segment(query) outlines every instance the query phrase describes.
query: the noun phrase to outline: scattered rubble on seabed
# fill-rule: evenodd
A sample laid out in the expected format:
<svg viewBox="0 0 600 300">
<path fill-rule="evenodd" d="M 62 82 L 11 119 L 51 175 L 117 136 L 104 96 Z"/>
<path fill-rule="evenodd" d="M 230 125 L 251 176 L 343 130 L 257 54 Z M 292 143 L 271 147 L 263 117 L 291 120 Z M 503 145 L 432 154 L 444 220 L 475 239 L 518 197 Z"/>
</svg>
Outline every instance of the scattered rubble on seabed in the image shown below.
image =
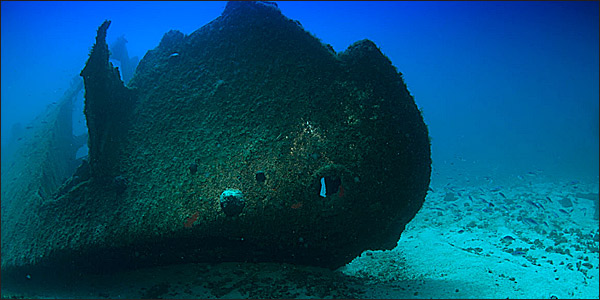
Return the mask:
<svg viewBox="0 0 600 300">
<path fill-rule="evenodd" d="M 597 212 L 598 208 L 598 183 L 588 184 L 566 182 L 562 183 L 544 183 L 519 185 L 508 188 L 492 188 L 476 186 L 454 187 L 450 185 L 429 192 L 423 207 L 402 235 L 397 247 L 391 251 L 367 251 L 342 269 L 345 274 L 362 277 L 372 284 L 373 297 L 382 298 L 431 298 L 549 298 L 553 296 L 560 298 L 598 298 L 599 270 L 599 238 Z M 561 199 L 569 199 L 573 207 L 565 207 Z M 388 287 L 383 289 L 374 288 L 382 284 Z M 448 197 L 451 192 L 455 197 Z"/>
</svg>

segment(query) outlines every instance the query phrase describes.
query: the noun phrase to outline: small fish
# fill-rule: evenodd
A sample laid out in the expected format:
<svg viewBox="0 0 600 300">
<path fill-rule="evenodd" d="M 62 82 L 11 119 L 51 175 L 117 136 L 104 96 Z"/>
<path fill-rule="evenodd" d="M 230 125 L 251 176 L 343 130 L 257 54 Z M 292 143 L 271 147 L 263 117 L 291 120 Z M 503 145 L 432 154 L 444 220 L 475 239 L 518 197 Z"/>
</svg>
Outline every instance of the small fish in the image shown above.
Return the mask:
<svg viewBox="0 0 600 300">
<path fill-rule="evenodd" d="M 473 199 L 470 195 L 468 196 L 469 200 L 473 201 Z"/>
<path fill-rule="evenodd" d="M 506 196 L 501 192 L 499 192 L 499 195 L 506 199 Z"/>
<path fill-rule="evenodd" d="M 533 225 L 538 225 L 538 223 L 534 220 L 531 218 L 525 218 L 523 219 L 524 223 L 535 224 Z"/>
<path fill-rule="evenodd" d="M 552 203 L 553 202 L 550 197 L 547 196 L 546 199 Z"/>
<path fill-rule="evenodd" d="M 536 205 L 537 203 L 538 207 L 539 207 L 543 210 L 545 210 L 544 206 L 540 203 L 539 202 L 535 202 Z"/>
<path fill-rule="evenodd" d="M 498 187 L 494 187 L 489 190 L 492 192 L 496 192 L 501 190 L 501 188 L 499 185 Z"/>
<path fill-rule="evenodd" d="M 539 208 L 534 202 L 528 199 L 524 200 L 529 204 L 537 208 Z"/>
<path fill-rule="evenodd" d="M 568 212 L 563 209 L 559 209 L 560 212 L 567 214 L 570 214 Z"/>
<path fill-rule="evenodd" d="M 522 251 L 514 251 L 513 250 L 512 255 L 517 256 L 524 256 L 526 253 Z"/>
<path fill-rule="evenodd" d="M 513 236 L 507 235 L 502 238 L 504 240 L 511 241 L 515 241 L 515 238 L 511 237 Z"/>
<path fill-rule="evenodd" d="M 428 189 L 428 191 L 435 192 L 430 186 Z"/>
</svg>

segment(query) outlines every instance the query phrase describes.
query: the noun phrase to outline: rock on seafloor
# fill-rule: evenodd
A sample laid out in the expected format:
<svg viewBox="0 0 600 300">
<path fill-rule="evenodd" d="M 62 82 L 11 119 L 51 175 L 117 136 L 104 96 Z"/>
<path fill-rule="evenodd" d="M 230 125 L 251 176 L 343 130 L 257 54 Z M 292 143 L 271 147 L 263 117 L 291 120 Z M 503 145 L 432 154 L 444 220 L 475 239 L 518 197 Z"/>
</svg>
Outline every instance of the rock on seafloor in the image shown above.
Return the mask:
<svg viewBox="0 0 600 300">
<path fill-rule="evenodd" d="M 2 250 L 2 272 L 30 267 L 76 267 L 100 271 L 177 263 L 234 261 L 257 262 L 282 262 L 337 268 L 349 262 L 366 249 L 393 249 L 404 228 L 422 206 L 429 185 L 431 169 L 430 146 L 427 127 L 399 72 L 372 41 L 358 41 L 339 54 L 304 30 L 299 22 L 286 18 L 273 3 L 228 2 L 221 16 L 189 35 L 176 31 L 166 33 L 158 46 L 144 56 L 127 88 L 120 80 L 119 71 L 110 64 L 105 39 L 110 22 L 105 22 L 98 30 L 98 37 L 82 74 L 85 82 L 85 111 L 89 129 L 89 175 L 55 197 L 23 199 L 24 213 L 3 223 Z M 14 234 L 5 242 L 4 226 L 19 226 L 21 234 Z M 17 187 L 8 197 L 19 195 Z"/>
</svg>

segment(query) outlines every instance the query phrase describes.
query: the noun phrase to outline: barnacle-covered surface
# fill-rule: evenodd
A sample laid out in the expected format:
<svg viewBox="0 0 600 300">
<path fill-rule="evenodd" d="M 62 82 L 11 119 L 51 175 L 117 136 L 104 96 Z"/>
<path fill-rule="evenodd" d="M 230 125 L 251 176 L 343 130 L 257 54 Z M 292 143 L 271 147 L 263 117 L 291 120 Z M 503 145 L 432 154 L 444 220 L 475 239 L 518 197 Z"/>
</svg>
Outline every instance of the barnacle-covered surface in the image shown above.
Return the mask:
<svg viewBox="0 0 600 300">
<path fill-rule="evenodd" d="M 133 78 L 125 89 L 111 65 L 92 52 L 83 74 L 86 79 L 86 112 L 90 133 L 90 172 L 88 177 L 57 198 L 30 206 L 42 228 L 35 241 L 13 247 L 2 253 L 3 271 L 25 266 L 73 266 L 109 270 L 124 267 L 190 262 L 253 261 L 285 262 L 335 268 L 346 264 L 366 249 L 390 249 L 396 246 L 400 233 L 421 207 L 427 191 L 431 170 L 430 147 L 427 128 L 399 73 L 372 41 L 358 41 L 342 53 L 337 53 L 306 31 L 295 21 L 287 18 L 272 4 L 249 2 L 229 2 L 220 17 L 189 35 L 174 31 L 167 32 L 157 48 L 148 52 L 140 63 Z M 226 189 L 240 190 L 244 196 L 244 207 L 239 215 L 229 216 L 222 211 L 219 197 Z M 94 50 L 102 51 L 103 38 L 98 38 Z M 327 182 L 326 197 L 321 196 L 322 182 Z M 264 180 L 257 180 L 257 171 L 264 174 Z M 100 85 L 93 77 L 106 81 Z"/>
</svg>

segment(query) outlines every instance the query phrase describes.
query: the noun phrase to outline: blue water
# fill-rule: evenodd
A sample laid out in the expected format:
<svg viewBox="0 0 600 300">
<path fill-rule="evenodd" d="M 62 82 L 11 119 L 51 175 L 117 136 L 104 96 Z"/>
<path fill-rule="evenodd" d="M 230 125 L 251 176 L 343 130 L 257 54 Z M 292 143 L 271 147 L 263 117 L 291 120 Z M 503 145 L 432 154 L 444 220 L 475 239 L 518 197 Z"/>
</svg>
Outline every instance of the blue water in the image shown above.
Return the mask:
<svg viewBox="0 0 600 300">
<path fill-rule="evenodd" d="M 355 41 L 367 38 L 375 42 L 404 76 L 405 81 L 423 115 L 431 136 L 433 165 L 432 186 L 441 186 L 450 181 L 466 185 L 485 183 L 496 187 L 535 176 L 536 180 L 554 182 L 597 182 L 599 174 L 599 2 L 305 2 L 278 2 L 279 9 L 289 18 L 299 20 L 304 28 L 340 52 Z M 58 100 L 85 64 L 99 25 L 108 18 L 112 22 L 107 39 L 109 45 L 122 35 L 126 36 L 129 55 L 142 58 L 147 51 L 157 46 L 163 34 L 172 29 L 189 34 L 220 15 L 227 3 L 220 2 L 26 2 L 1 2 L 1 141 L 3 150 L 11 144 L 11 129 L 19 122 L 23 128 L 44 110 L 46 106 Z M 76 134 L 86 131 L 85 120 L 81 114 L 73 116 L 77 121 Z M 83 109 L 81 96 L 78 109 Z M 3 154 L 2 164 L 8 162 Z"/>
</svg>

